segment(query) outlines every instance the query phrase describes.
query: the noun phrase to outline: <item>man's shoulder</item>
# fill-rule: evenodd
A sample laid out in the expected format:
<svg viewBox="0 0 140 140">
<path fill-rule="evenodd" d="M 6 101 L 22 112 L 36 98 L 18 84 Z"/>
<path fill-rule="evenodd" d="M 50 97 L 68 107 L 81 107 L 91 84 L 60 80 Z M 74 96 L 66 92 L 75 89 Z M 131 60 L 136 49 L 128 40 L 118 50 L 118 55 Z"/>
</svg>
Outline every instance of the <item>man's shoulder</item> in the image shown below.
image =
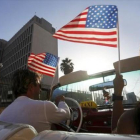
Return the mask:
<svg viewBox="0 0 140 140">
<path fill-rule="evenodd" d="M 132 110 L 128 110 L 123 113 L 124 118 L 125 117 L 129 117 L 127 116 L 132 117 L 133 117 L 135 113 L 136 110 L 134 109 L 130 109 Z"/>
<path fill-rule="evenodd" d="M 135 109 L 130 109 L 132 110 L 125 111 L 121 116 L 119 120 L 119 122 L 127 124 L 127 123 L 131 124 L 129 123 L 134 123 L 135 111 Z"/>
<path fill-rule="evenodd" d="M 55 106 L 55 104 L 53 102 L 49 101 L 44 101 L 44 102 L 46 105 Z"/>
</svg>

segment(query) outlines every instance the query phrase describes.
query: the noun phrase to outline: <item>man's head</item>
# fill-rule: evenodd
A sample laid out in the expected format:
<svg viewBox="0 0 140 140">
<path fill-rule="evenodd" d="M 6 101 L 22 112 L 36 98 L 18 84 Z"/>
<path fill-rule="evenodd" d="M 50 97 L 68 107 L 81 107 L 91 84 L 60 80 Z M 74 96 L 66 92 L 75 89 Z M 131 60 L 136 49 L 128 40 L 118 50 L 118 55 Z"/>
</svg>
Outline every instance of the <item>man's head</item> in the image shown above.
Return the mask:
<svg viewBox="0 0 140 140">
<path fill-rule="evenodd" d="M 27 69 L 23 69 L 25 70 L 19 70 L 14 73 L 13 77 L 12 86 L 12 90 L 15 95 L 16 99 L 19 96 L 24 95 L 30 98 L 34 99 L 38 99 L 40 91 L 40 82 L 41 78 L 38 74 Z"/>
</svg>

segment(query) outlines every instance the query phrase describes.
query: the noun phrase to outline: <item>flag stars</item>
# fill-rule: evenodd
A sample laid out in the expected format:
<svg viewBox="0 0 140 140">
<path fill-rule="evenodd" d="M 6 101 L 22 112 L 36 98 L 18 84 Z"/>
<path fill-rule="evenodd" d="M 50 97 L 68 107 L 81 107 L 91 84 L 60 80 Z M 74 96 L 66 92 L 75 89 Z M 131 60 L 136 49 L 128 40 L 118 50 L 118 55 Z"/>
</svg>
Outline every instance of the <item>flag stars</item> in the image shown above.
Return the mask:
<svg viewBox="0 0 140 140">
<path fill-rule="evenodd" d="M 115 28 L 116 26 L 117 18 L 117 10 L 116 6 L 111 7 L 113 6 L 111 5 L 108 6 L 104 5 L 98 5 L 96 6 L 91 6 L 89 9 L 89 11 L 87 17 L 86 27 L 91 28 L 89 27 L 100 28 L 108 29 L 111 28 Z M 113 27 L 114 25 L 115 27 Z"/>
<path fill-rule="evenodd" d="M 46 53 L 45 59 L 44 59 L 43 63 L 44 63 L 53 67 L 56 67 L 58 59 L 59 58 L 49 53 Z"/>
</svg>

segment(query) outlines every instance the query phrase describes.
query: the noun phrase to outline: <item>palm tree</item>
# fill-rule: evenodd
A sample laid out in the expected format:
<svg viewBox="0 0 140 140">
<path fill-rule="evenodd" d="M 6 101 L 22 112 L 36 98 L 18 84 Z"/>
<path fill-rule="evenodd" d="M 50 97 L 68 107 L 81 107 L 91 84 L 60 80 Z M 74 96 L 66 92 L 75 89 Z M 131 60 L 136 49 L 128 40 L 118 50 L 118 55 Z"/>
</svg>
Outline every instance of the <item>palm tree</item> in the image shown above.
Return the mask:
<svg viewBox="0 0 140 140">
<path fill-rule="evenodd" d="M 64 72 L 65 75 L 71 73 L 74 69 L 74 64 L 71 62 L 72 60 L 68 58 L 64 58 L 66 59 L 62 60 L 62 63 L 60 64 L 60 68 L 62 72 Z"/>
</svg>

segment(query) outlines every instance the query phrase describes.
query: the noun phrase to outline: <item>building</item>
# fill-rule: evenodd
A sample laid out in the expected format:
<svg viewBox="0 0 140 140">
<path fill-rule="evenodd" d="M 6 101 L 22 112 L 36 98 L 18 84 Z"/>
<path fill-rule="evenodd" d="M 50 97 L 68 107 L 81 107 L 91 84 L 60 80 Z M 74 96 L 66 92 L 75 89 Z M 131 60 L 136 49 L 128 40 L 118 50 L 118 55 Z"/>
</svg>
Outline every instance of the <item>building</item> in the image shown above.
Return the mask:
<svg viewBox="0 0 140 140">
<path fill-rule="evenodd" d="M 57 39 L 51 36 L 55 33 L 55 30 L 50 23 L 45 20 L 45 19 L 35 16 L 25 24 L 9 41 L 7 41 L 6 45 L 4 48 L 3 54 L 1 60 L 2 60 L 3 68 L 0 69 L 0 78 L 3 84 L 3 85 L 0 86 L 1 99 L 2 98 L 4 97 L 4 99 L 11 94 L 11 86 L 10 88 L 11 83 L 10 82 L 14 72 L 18 69 L 22 69 L 27 68 L 27 64 L 28 56 L 32 53 L 39 54 L 37 53 L 47 52 L 51 53 L 57 56 L 58 56 L 58 46 Z M 52 82 L 53 80 L 53 84 L 59 83 L 58 82 L 58 72 L 56 72 L 56 75 L 54 81 L 52 77 L 47 76 L 43 76 L 41 83 L 44 89 L 50 89 Z M 2 86 L 5 85 L 7 86 Z"/>
<path fill-rule="evenodd" d="M 5 45 L 6 46 L 7 43 L 8 42 L 2 39 L 0 39 L 0 63 L 2 63 L 2 58 Z"/>
</svg>

